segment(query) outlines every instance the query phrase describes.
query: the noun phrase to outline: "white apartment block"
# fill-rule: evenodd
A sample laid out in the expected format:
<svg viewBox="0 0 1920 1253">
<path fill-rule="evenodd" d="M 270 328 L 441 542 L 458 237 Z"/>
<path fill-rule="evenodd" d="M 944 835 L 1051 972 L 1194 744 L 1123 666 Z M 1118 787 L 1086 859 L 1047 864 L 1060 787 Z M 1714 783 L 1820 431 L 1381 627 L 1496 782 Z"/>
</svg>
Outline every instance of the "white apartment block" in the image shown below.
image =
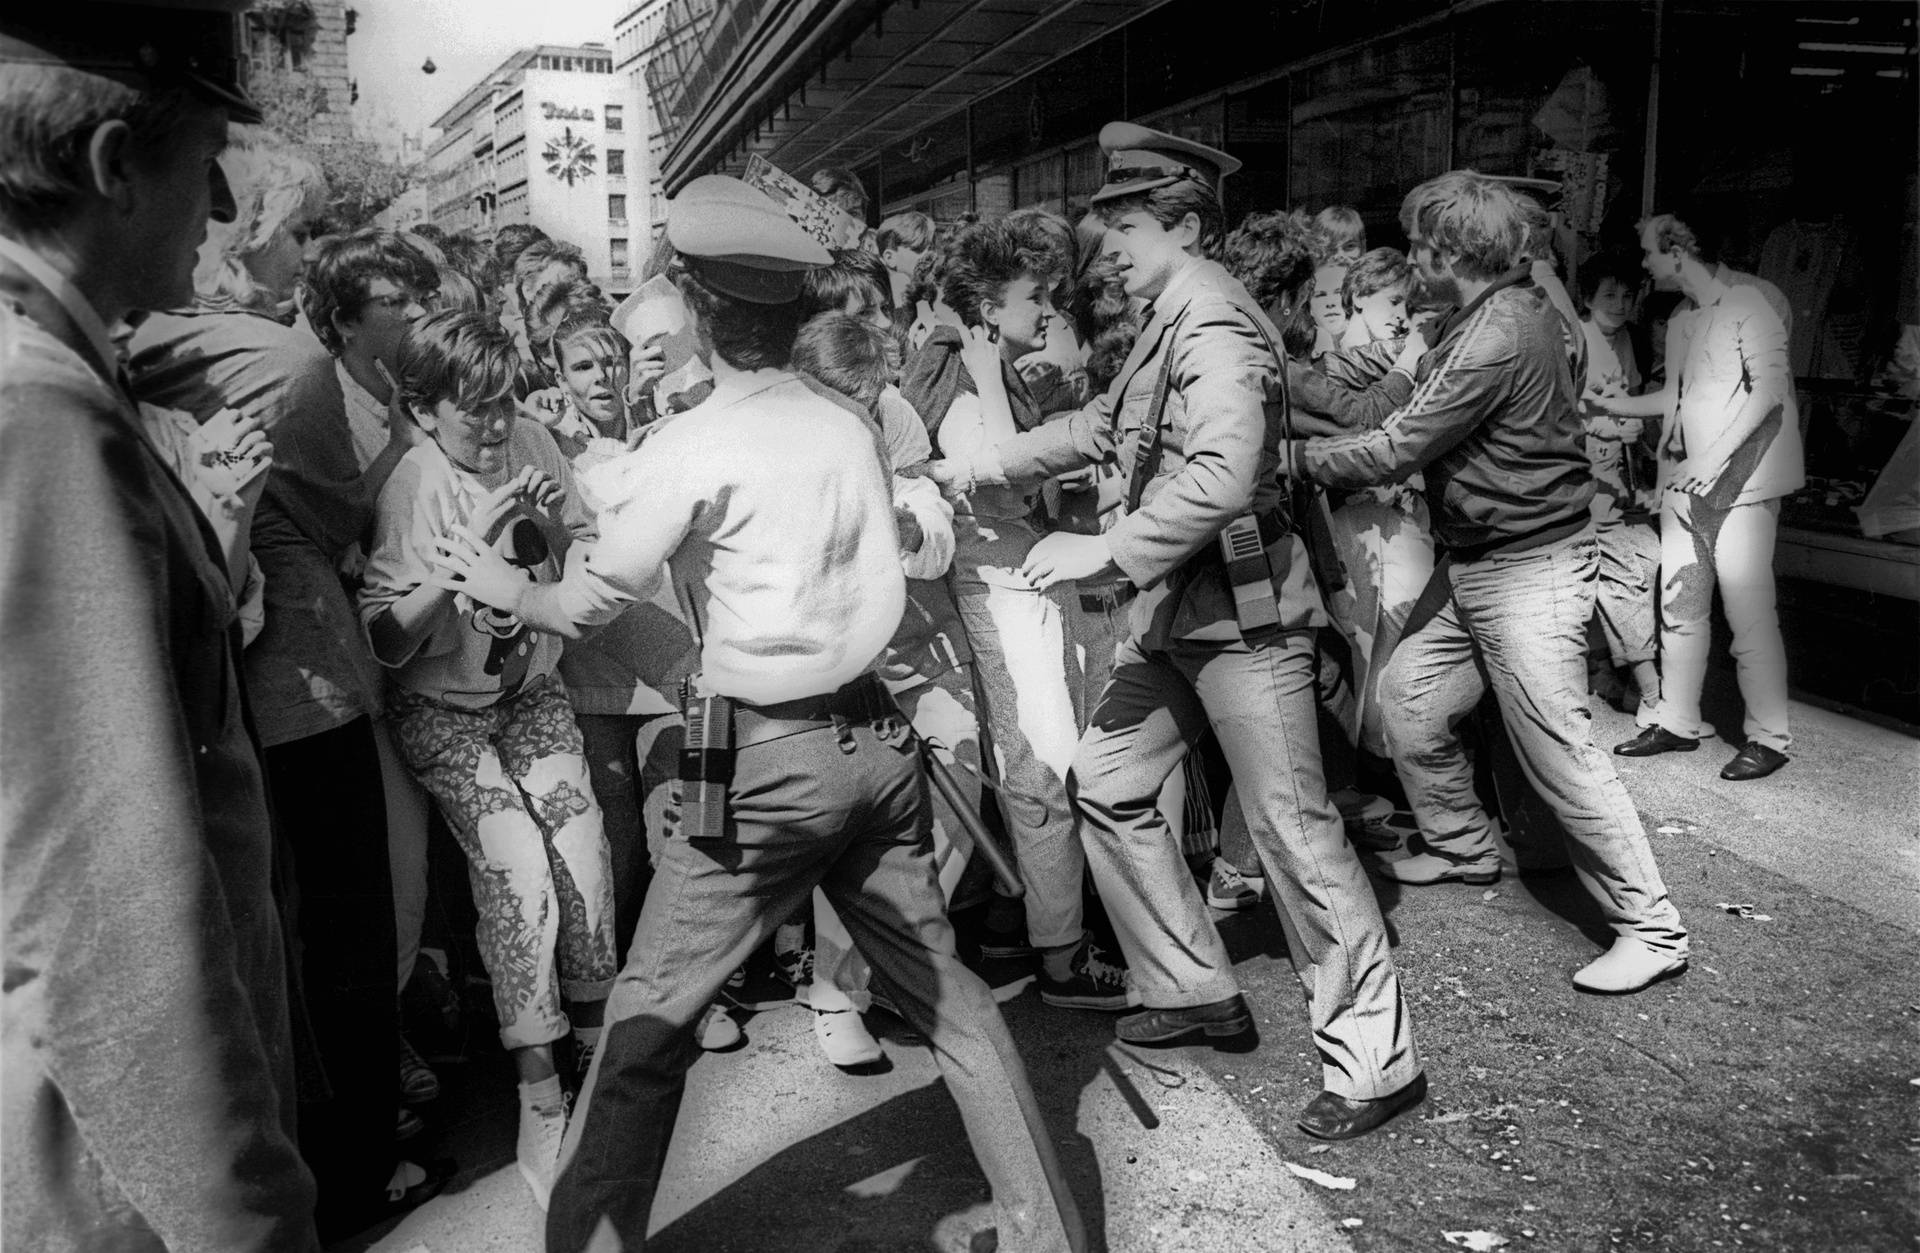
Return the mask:
<svg viewBox="0 0 1920 1253">
<path fill-rule="evenodd" d="M 630 187 L 643 193 L 644 136 L 625 79 L 614 74 L 613 56 L 603 44 L 540 46 L 516 53 L 483 78 L 434 123 L 442 135 L 428 154 L 431 221 L 450 232 L 465 230 L 487 237 L 506 223 L 528 222 L 584 251 L 593 281 L 611 294 L 624 294 L 633 284 L 636 255 L 648 246 L 644 220 L 636 237 L 629 208 Z"/>
</svg>

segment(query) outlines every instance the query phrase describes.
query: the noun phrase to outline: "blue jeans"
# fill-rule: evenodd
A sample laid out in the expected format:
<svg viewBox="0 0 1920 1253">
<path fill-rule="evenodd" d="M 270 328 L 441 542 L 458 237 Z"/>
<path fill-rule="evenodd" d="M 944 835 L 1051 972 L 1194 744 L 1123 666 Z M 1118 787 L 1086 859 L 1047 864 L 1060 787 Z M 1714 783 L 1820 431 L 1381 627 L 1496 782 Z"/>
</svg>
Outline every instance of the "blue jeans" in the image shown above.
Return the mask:
<svg viewBox="0 0 1920 1253">
<path fill-rule="evenodd" d="M 1540 548 L 1451 566 L 1451 597 L 1435 616 L 1401 641 L 1381 677 L 1387 741 L 1423 838 L 1436 854 L 1457 862 L 1498 865 L 1490 817 L 1475 792 L 1473 769 L 1457 730 L 1491 686 L 1522 771 L 1567 834 L 1573 868 L 1617 934 L 1636 936 L 1654 948 L 1679 956 L 1687 954 L 1687 934 L 1666 889 L 1640 820 L 1608 754 L 1593 745 L 1585 659 L 1587 623 L 1594 610 L 1599 554 L 1595 536 L 1590 531 Z"/>
<path fill-rule="evenodd" d="M 550 1253 L 606 1249 L 640 1253 L 690 1066 L 699 1055 L 694 1026 L 729 974 L 821 887 L 872 967 L 875 983 L 928 1040 L 993 1193 L 1000 1249 L 1059 1253 L 1085 1248 L 1084 1231 L 1017 1051 L 984 982 L 959 962 L 936 878 L 927 787 L 914 752 L 856 723 L 847 753 L 827 726 L 741 749 L 729 793 L 736 831 L 728 844 L 696 846 L 679 837 L 665 841 L 624 968 L 607 1003 L 605 1031 L 568 1129 L 547 1221 Z"/>
<path fill-rule="evenodd" d="M 1161 785 L 1209 723 L 1232 771 L 1254 846 L 1266 873 L 1306 995 L 1325 1088 L 1343 1096 L 1371 1100 L 1404 1087 L 1421 1069 L 1381 913 L 1369 881 L 1325 792 L 1317 725 L 1314 640 L 1311 633 L 1264 632 L 1252 642 L 1180 641 L 1148 652 L 1133 638 L 1121 644 L 1111 680 L 1081 741 L 1071 779 L 1085 834 L 1088 862 L 1146 1007 L 1198 1006 L 1233 996 L 1239 990 L 1227 953 L 1158 804 Z"/>
</svg>

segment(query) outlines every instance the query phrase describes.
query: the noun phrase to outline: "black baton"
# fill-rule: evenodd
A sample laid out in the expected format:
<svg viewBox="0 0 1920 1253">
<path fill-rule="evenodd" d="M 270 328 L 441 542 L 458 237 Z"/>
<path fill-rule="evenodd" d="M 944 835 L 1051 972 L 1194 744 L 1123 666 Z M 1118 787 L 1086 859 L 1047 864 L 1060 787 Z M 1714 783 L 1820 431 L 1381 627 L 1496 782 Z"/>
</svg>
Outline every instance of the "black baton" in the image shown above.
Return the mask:
<svg viewBox="0 0 1920 1253">
<path fill-rule="evenodd" d="M 987 830 L 978 812 L 965 796 L 948 766 L 937 757 L 929 741 L 916 735 L 920 753 L 932 785 L 971 837 L 977 849 L 986 860 L 1008 895 L 1016 899 L 1024 897 L 1025 889 L 1016 870 Z"/>
</svg>

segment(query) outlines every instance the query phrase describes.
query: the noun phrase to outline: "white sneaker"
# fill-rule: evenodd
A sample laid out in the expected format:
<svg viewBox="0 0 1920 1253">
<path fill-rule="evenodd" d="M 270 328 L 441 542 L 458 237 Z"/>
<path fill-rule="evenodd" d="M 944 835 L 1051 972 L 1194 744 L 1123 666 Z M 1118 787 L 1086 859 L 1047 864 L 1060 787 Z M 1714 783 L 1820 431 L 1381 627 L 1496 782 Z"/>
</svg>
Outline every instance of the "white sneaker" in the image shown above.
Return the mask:
<svg viewBox="0 0 1920 1253">
<path fill-rule="evenodd" d="M 566 1129 L 567 1110 L 557 1075 L 538 1084 L 519 1084 L 521 1110 L 516 1148 L 517 1165 L 542 1212 L 547 1210 Z"/>
<path fill-rule="evenodd" d="M 815 1035 L 827 1059 L 837 1067 L 853 1067 L 875 1063 L 884 1057 L 883 1051 L 868 1031 L 859 1013 L 850 1009 L 814 1013 Z"/>
<path fill-rule="evenodd" d="M 738 1045 L 744 1037 L 741 1029 L 726 1007 L 717 1002 L 708 1006 L 697 1026 L 697 1037 L 700 1047 L 706 1051 L 723 1051 Z"/>
</svg>

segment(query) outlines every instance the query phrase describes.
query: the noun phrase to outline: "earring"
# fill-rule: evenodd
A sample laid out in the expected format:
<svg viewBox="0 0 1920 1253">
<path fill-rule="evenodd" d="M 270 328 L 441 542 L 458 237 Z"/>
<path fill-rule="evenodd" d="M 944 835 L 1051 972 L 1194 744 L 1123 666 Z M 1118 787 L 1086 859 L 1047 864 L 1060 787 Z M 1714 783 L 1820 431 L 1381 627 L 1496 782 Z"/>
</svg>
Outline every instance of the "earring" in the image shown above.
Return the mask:
<svg viewBox="0 0 1920 1253">
<path fill-rule="evenodd" d="M 997 324 L 988 323 L 986 326 L 988 342 L 998 344 L 1000 337 L 1000 333 Z"/>
</svg>

